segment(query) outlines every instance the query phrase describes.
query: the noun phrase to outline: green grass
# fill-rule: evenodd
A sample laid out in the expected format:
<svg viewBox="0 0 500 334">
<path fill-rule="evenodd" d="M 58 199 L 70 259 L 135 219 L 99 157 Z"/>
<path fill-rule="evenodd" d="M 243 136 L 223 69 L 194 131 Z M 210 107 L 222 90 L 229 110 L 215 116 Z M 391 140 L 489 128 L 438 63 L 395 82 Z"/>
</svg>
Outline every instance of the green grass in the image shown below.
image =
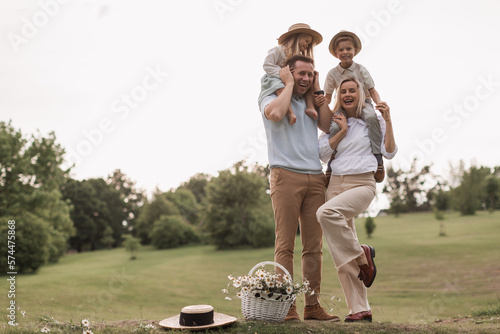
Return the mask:
<svg viewBox="0 0 500 334">
<path fill-rule="evenodd" d="M 90 319 L 95 327 L 102 322 L 120 322 L 121 326 L 130 326 L 140 332 L 141 321 L 145 324 L 178 314 L 183 306 L 194 304 L 212 304 L 217 311 L 242 318 L 239 300 L 226 301 L 221 291 L 228 284 L 227 275 L 245 275 L 256 263 L 273 259 L 274 249 L 217 251 L 211 246 L 198 246 L 159 251 L 149 247 L 143 247 L 135 261 L 129 260 L 129 254 L 123 249 L 118 249 L 65 256 L 56 264 L 42 267 L 37 274 L 16 276 L 16 294 L 17 320 L 22 326 L 8 333 L 31 333 L 43 327 L 40 317 L 53 318 L 66 326 L 62 332 L 71 332 L 71 321 L 78 326 L 82 319 Z M 376 229 L 371 239 L 367 239 L 364 229 L 364 219 L 358 219 L 357 226 L 360 242 L 372 245 L 376 248 L 377 279 L 369 291 L 369 299 L 377 326 L 396 327 L 395 333 L 403 326 L 427 326 L 439 319 L 479 317 L 499 317 L 500 265 L 497 246 L 500 233 L 500 211 L 493 214 L 481 213 L 471 217 L 463 217 L 456 214 L 446 214 L 446 237 L 439 237 L 439 223 L 432 214 L 416 214 L 375 218 Z M 324 296 L 323 304 L 333 306 L 333 312 L 342 317 L 348 313 L 342 291 L 329 253 L 325 245 L 324 256 L 322 292 Z M 271 328 L 291 328 L 293 333 L 302 333 L 303 323 L 292 326 L 274 325 L 254 332 L 271 333 Z M 9 300 L 5 294 L 9 291 L 6 279 L 1 279 L 0 288 L 5 297 L 0 304 L 2 310 L 6 310 Z M 300 273 L 300 241 L 295 256 L 296 273 Z M 330 296 L 341 297 L 341 302 L 330 303 Z M 235 331 L 247 332 L 247 322 Z M 341 332 L 346 324 L 336 324 L 335 330 Z M 310 326 L 303 332 L 315 333 L 315 326 Z M 21 316 L 20 311 L 26 311 L 26 317 Z M 300 310 L 303 303 L 300 299 L 298 305 Z M 127 325 L 122 325 L 127 320 L 133 321 Z M 355 328 L 350 324 L 347 331 Z M 256 323 L 253 328 L 264 325 Z M 106 328 L 98 333 L 107 333 Z M 363 332 L 363 326 L 358 331 Z"/>
</svg>

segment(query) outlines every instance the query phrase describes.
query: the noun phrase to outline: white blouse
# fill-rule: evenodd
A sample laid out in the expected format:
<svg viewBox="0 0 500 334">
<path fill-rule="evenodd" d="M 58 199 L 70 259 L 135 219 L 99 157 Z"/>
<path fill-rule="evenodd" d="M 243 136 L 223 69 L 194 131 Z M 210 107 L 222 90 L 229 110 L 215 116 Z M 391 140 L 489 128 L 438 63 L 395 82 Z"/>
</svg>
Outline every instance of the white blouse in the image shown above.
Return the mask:
<svg viewBox="0 0 500 334">
<path fill-rule="evenodd" d="M 368 127 L 362 119 L 351 117 L 347 119 L 348 128 L 346 136 L 340 141 L 337 147 L 337 152 L 331 164 L 332 171 L 332 175 L 342 175 L 359 174 L 369 172 L 375 172 L 377 169 L 377 162 L 376 158 L 372 152 L 370 140 L 368 134 Z M 320 159 L 327 164 L 333 152 L 330 146 L 329 141 L 329 135 L 323 132 L 319 138 L 319 143 Z M 397 144 L 394 151 L 390 153 L 386 151 L 384 143 L 386 127 L 386 123 L 381 114 L 377 112 L 378 117 L 382 134 L 382 138 L 381 151 L 383 156 L 388 159 L 392 159 L 396 154 L 398 149 Z"/>
</svg>

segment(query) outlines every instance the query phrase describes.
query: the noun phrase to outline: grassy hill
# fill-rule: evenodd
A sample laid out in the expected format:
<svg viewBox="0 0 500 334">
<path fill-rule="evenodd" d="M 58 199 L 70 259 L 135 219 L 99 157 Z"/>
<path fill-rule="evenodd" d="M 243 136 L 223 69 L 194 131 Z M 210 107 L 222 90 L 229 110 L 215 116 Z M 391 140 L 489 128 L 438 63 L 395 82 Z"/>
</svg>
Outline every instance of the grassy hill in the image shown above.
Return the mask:
<svg viewBox="0 0 500 334">
<path fill-rule="evenodd" d="M 194 304 L 211 304 L 219 312 L 242 318 L 239 301 L 234 295 L 232 301 L 225 300 L 221 290 L 227 286 L 227 274 L 244 275 L 259 261 L 273 260 L 273 249 L 217 251 L 211 246 L 196 246 L 160 251 L 145 246 L 138 254 L 138 259 L 131 261 L 125 249 L 119 249 L 64 256 L 58 264 L 42 267 L 37 274 L 16 276 L 16 300 L 18 328 L 12 331 L 5 323 L 0 325 L 0 331 L 16 333 L 40 331 L 44 324 L 40 320 L 79 325 L 82 319 L 89 319 L 95 327 L 102 322 L 121 324 L 131 320 L 136 329 L 143 323 L 156 322 L 179 313 L 183 306 Z M 375 218 L 376 229 L 371 239 L 367 239 L 364 229 L 364 219 L 356 220 L 360 241 L 376 247 L 377 280 L 369 290 L 369 298 L 375 321 L 399 328 L 403 326 L 425 326 L 439 319 L 471 318 L 483 309 L 487 310 L 499 304 L 500 292 L 500 266 L 498 244 L 500 233 L 500 211 L 493 214 L 481 213 L 471 217 L 463 217 L 453 213 L 446 215 L 446 236 L 439 237 L 439 224 L 432 214 L 416 214 Z M 322 289 L 324 306 L 333 308 L 332 312 L 343 318 L 347 313 L 344 297 L 328 250 L 325 245 Z M 300 273 L 300 242 L 297 242 L 296 259 L 296 273 Z M 8 282 L 2 278 L 0 289 L 6 293 L 9 289 Z M 7 310 L 9 299 L 3 298 L 0 309 Z M 500 331 L 499 320 L 489 324 Z M 340 297 L 341 301 L 331 301 L 331 296 Z M 305 331 L 314 332 L 314 325 Z M 298 324 L 298 334 L 304 325 Z M 346 330 L 359 328 L 351 325 Z M 298 301 L 299 312 L 303 303 Z M 336 330 L 344 328 L 342 323 Z M 262 329 L 259 333 L 270 332 Z"/>
</svg>

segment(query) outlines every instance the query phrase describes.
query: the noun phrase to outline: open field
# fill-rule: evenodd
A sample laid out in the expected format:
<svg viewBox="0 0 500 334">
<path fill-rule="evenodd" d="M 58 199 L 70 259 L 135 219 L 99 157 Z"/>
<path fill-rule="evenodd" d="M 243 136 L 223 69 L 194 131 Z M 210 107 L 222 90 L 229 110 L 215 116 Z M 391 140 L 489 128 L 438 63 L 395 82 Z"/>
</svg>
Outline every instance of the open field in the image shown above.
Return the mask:
<svg viewBox="0 0 500 334">
<path fill-rule="evenodd" d="M 26 333 L 39 332 L 44 323 L 38 321 L 40 317 L 53 318 L 63 324 L 80 324 L 82 319 L 89 319 L 96 329 L 101 322 L 139 329 L 141 324 L 156 322 L 179 313 L 183 306 L 194 304 L 212 304 L 217 311 L 242 318 L 239 302 L 234 296 L 232 301 L 225 300 L 221 290 L 227 286 L 227 274 L 242 275 L 259 262 L 273 259 L 273 249 L 217 251 L 211 246 L 198 246 L 160 251 L 145 246 L 138 254 L 138 260 L 131 261 L 124 249 L 78 254 L 65 256 L 58 264 L 45 266 L 35 275 L 17 275 L 16 280 L 16 316 L 20 326 L 8 333 Z M 498 244 L 500 233 L 500 211 L 493 214 L 480 213 L 472 217 L 462 217 L 457 214 L 448 214 L 445 219 L 447 236 L 439 237 L 439 224 L 432 214 L 418 214 L 375 218 L 377 227 L 371 239 L 367 239 L 364 230 L 364 219 L 358 219 L 357 226 L 360 241 L 376 247 L 377 280 L 368 291 L 376 325 L 330 324 L 338 331 L 384 330 L 390 333 L 405 332 L 433 332 L 433 326 L 457 328 L 477 328 L 479 323 L 488 325 L 479 332 L 500 331 L 499 316 L 469 317 L 479 310 L 498 305 L 500 294 L 500 266 Z M 324 296 L 323 306 L 329 305 L 341 318 L 348 313 L 329 252 L 325 246 L 324 255 L 322 292 Z M 324 324 L 316 326 L 314 322 L 285 327 L 297 329 L 296 333 L 315 332 L 316 327 L 324 329 Z M 249 323 L 242 323 L 230 332 L 248 332 Z M 8 299 L 4 297 L 1 302 L 2 315 L 6 320 Z M 9 289 L 6 279 L 1 279 L 0 288 L 5 297 Z M 300 273 L 300 241 L 296 253 L 296 272 Z M 256 330 L 261 324 L 255 324 L 251 333 L 273 333 L 267 329 Z M 332 296 L 340 297 L 343 301 L 329 301 Z M 7 332 L 4 326 L 6 321 L 0 325 L 0 332 Z M 299 311 L 304 303 L 298 301 Z M 454 322 L 447 319 L 462 318 Z M 437 319 L 446 319 L 436 324 Z M 396 327 L 394 332 L 387 329 Z"/>
</svg>

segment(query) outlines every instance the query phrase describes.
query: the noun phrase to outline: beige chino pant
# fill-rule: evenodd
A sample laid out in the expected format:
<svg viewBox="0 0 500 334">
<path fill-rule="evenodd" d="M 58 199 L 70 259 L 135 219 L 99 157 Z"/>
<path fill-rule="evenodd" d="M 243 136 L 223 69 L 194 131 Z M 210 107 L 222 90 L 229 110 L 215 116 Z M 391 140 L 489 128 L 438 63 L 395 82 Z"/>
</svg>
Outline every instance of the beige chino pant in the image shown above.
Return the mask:
<svg viewBox="0 0 500 334">
<path fill-rule="evenodd" d="M 302 276 L 310 282 L 311 290 L 315 292 L 313 296 L 305 295 L 305 305 L 313 305 L 319 302 L 322 266 L 322 232 L 321 227 L 317 220 L 316 211 L 325 201 L 324 183 L 325 178 L 324 174 L 306 174 L 294 172 L 283 168 L 272 168 L 270 175 L 270 186 L 272 203 L 275 217 L 275 261 L 285 267 L 293 277 L 293 257 L 297 230 L 300 221 L 300 233 L 302 245 Z"/>
<path fill-rule="evenodd" d="M 326 194 L 326 203 L 317 210 L 317 217 L 322 227 L 326 241 L 337 270 L 339 278 L 350 314 L 370 310 L 367 295 L 367 290 L 362 281 L 358 279 L 359 269 L 356 259 L 364 253 L 357 238 L 354 217 L 366 210 L 375 196 L 376 188 L 373 172 L 342 176 L 332 176 Z"/>
</svg>

